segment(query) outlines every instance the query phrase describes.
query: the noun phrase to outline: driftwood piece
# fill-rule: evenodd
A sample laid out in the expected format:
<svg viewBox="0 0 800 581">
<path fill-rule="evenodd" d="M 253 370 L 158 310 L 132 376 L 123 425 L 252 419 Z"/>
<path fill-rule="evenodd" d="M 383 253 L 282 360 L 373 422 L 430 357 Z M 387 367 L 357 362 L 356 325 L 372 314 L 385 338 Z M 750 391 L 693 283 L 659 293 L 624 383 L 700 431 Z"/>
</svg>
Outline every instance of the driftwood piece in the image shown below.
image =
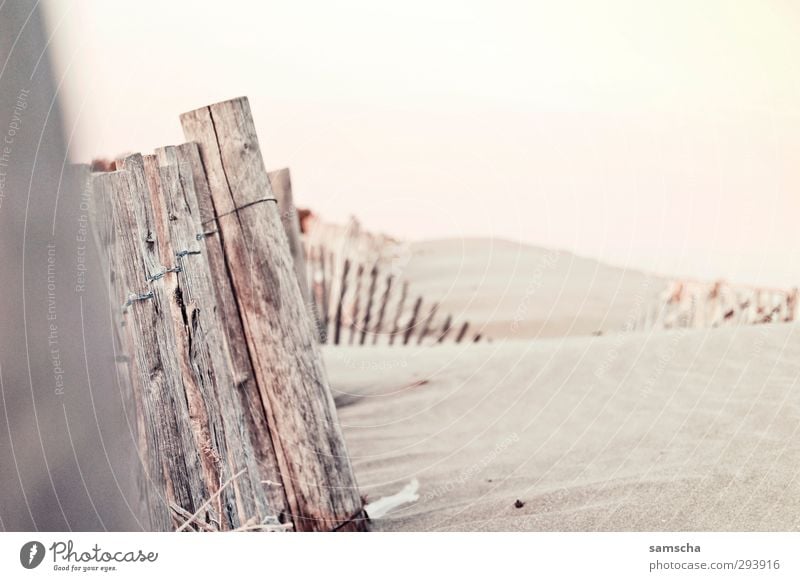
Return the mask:
<svg viewBox="0 0 800 581">
<path fill-rule="evenodd" d="M 241 98 L 192 111 L 181 116 L 184 132 L 190 140 L 198 142 L 210 188 L 210 195 L 230 277 L 276 451 L 295 526 L 299 530 L 365 530 L 367 526 L 362 503 L 336 414 L 315 334 L 301 295 L 284 231 L 262 158 L 248 101 Z"/>
</svg>

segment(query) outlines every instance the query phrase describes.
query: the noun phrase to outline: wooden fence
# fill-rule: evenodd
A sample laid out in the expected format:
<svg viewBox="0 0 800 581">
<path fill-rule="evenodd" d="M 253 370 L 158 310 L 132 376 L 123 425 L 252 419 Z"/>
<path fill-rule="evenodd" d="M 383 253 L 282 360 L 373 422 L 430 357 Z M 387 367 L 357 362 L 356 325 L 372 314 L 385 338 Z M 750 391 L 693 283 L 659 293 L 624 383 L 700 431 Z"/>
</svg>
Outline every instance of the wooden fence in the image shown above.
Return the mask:
<svg viewBox="0 0 800 581">
<path fill-rule="evenodd" d="M 391 268 L 390 252 L 373 251 L 367 254 L 374 262 L 364 262 L 364 254 L 352 251 L 354 246 L 346 247 L 351 251 L 331 250 L 321 243 L 307 248 L 307 284 L 310 294 L 310 310 L 315 321 L 320 342 L 338 345 L 434 345 L 447 341 L 479 343 L 483 338 L 481 332 L 471 333 L 469 321 L 456 323 L 452 314 L 442 313 L 438 302 L 419 296 L 412 297 L 410 283 Z"/>
<path fill-rule="evenodd" d="M 646 306 L 636 327 L 640 330 L 680 328 L 699 328 L 749 324 L 760 324 L 776 322 L 790 322 L 796 320 L 798 303 L 798 289 L 787 290 L 734 286 L 720 281 L 712 283 L 689 281 L 672 281 L 656 303 Z"/>
<path fill-rule="evenodd" d="M 132 155 L 116 162 L 110 171 L 89 173 L 87 168 L 77 168 L 92 190 L 94 224 L 112 295 L 119 308 L 120 343 L 129 356 L 130 403 L 135 408 L 137 440 L 145 477 L 144 500 L 152 530 L 296 530 L 300 531 L 367 530 L 368 524 L 339 425 L 317 342 L 317 332 L 309 315 L 299 244 L 284 215 L 293 213 L 288 175 L 266 173 L 247 99 L 241 98 L 192 111 L 180 117 L 188 144 L 159 148 L 154 155 Z"/>
</svg>

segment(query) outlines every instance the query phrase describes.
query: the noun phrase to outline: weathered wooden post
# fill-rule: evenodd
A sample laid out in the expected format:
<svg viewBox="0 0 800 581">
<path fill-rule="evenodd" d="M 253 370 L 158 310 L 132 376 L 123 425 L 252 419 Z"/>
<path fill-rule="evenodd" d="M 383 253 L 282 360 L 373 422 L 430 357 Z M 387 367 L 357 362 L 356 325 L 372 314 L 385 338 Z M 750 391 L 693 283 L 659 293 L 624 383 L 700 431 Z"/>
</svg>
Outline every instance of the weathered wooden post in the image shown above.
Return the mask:
<svg viewBox="0 0 800 581">
<path fill-rule="evenodd" d="M 148 275 L 161 269 L 152 227 L 152 216 L 144 203 L 143 188 L 127 170 L 94 175 L 95 192 L 110 196 L 114 233 L 109 250 L 109 260 L 115 264 L 116 283 L 113 288 L 118 302 L 123 310 L 129 336 L 127 341 L 141 393 L 141 415 L 146 447 L 143 452 L 148 479 L 153 482 L 157 498 L 149 505 L 151 526 L 159 532 L 174 529 L 173 505 L 192 515 L 210 497 L 209 484 L 200 462 L 201 453 L 195 442 L 180 370 L 174 349 L 173 327 L 164 318 L 169 299 L 162 280 L 147 281 Z"/>
<path fill-rule="evenodd" d="M 378 315 L 378 319 L 375 325 L 373 341 L 373 345 L 377 344 L 378 339 L 381 335 L 383 322 L 386 313 L 386 309 L 388 304 L 393 280 L 393 275 L 389 274 L 386 279 L 386 284 L 380 308 Z"/>
<path fill-rule="evenodd" d="M 203 242 L 194 223 L 185 221 L 186 192 L 180 190 L 177 167 L 162 173 L 154 156 L 133 155 L 119 162 L 120 171 L 94 178 L 100 183 L 110 180 L 115 231 L 113 260 L 119 272 L 116 288 L 119 296 L 131 288 L 138 289 L 125 298 L 129 336 L 128 346 L 133 353 L 138 377 L 141 429 L 145 432 L 142 454 L 147 460 L 148 475 L 163 503 L 150 503 L 152 527 L 158 530 L 229 530 L 239 528 L 267 530 L 285 530 L 280 517 L 283 504 L 269 502 L 249 439 L 230 373 L 228 359 L 215 317 L 215 299 L 204 267 Z M 176 203 L 168 206 L 166 196 Z"/>
<path fill-rule="evenodd" d="M 210 189 L 207 204 L 213 208 L 215 220 L 205 226 L 218 231 L 222 244 L 227 272 L 235 297 L 284 485 L 296 528 L 300 530 L 366 530 L 367 524 L 359 492 L 344 442 L 313 327 L 304 304 L 276 201 L 264 166 L 247 98 L 240 98 L 199 109 L 182 115 L 181 120 L 187 138 L 198 143 Z"/>
<path fill-rule="evenodd" d="M 311 309 L 313 304 L 307 281 L 306 273 L 305 256 L 300 229 L 299 220 L 293 198 L 292 187 L 289 168 L 284 168 L 268 173 L 268 177 L 273 193 L 277 200 L 280 216 L 288 242 L 289 248 L 301 293 L 305 303 Z M 317 315 L 312 312 L 312 318 L 316 319 Z"/>
</svg>

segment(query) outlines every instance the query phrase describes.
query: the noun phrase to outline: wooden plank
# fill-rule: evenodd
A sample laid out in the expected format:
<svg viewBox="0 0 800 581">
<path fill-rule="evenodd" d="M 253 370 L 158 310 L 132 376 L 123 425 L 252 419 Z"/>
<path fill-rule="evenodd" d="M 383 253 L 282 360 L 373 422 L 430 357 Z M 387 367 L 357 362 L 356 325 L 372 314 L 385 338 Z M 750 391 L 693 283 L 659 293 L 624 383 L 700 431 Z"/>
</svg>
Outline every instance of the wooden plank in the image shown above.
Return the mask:
<svg viewBox="0 0 800 581">
<path fill-rule="evenodd" d="M 360 304 L 362 292 L 362 284 L 364 268 L 362 264 L 359 263 L 356 274 L 356 284 L 352 309 L 350 329 L 349 344 L 352 345 L 359 326 Z"/>
<path fill-rule="evenodd" d="M 115 237 L 108 259 L 116 265 L 115 295 L 120 302 L 131 339 L 129 347 L 141 392 L 143 420 L 149 476 L 155 487 L 158 501 L 149 505 L 151 526 L 158 531 L 170 531 L 175 527 L 169 505 L 174 504 L 193 514 L 209 495 L 205 474 L 200 461 L 200 451 L 196 447 L 178 360 L 175 355 L 173 329 L 164 319 L 170 298 L 162 279 L 148 283 L 147 275 L 160 269 L 158 246 L 154 233 L 152 215 L 146 203 L 146 185 L 127 171 L 94 175 L 101 191 L 110 192 Z M 201 520 L 210 521 L 212 515 L 206 514 Z"/>
<path fill-rule="evenodd" d="M 350 266 L 349 259 L 345 259 L 343 267 L 341 280 L 339 290 L 339 296 L 337 304 L 334 326 L 334 344 L 339 345 L 340 344 L 344 304 L 347 288 L 347 283 Z"/>
<path fill-rule="evenodd" d="M 427 336 L 430 330 L 431 323 L 436 314 L 438 307 L 438 303 L 435 303 L 430 310 L 429 313 L 425 319 L 419 334 L 417 343 L 421 344 Z"/>
<path fill-rule="evenodd" d="M 407 345 L 409 342 L 417 323 L 417 320 L 422 304 L 423 299 L 420 295 L 415 302 L 412 312 L 411 316 L 406 326 L 403 339 L 403 345 Z"/>
<path fill-rule="evenodd" d="M 378 316 L 373 333 L 373 345 L 377 344 L 378 339 L 381 335 L 383 322 L 385 317 L 386 311 L 390 296 L 393 279 L 393 275 L 389 274 L 386 278 L 386 285 L 384 291 Z"/>
<path fill-rule="evenodd" d="M 225 508 L 228 523 L 223 518 L 219 523 L 232 529 L 244 526 L 251 522 L 281 524 L 281 514 L 286 508 L 286 498 L 271 499 L 269 494 L 282 493 L 282 488 L 268 489 L 260 482 L 265 479 L 280 479 L 279 472 L 262 473 L 250 438 L 249 425 L 234 380 L 227 339 L 217 307 L 212 274 L 208 263 L 205 236 L 199 236 L 201 223 L 191 167 L 184 163 L 182 176 L 176 147 L 160 148 L 157 156 L 145 156 L 144 161 L 154 211 L 163 264 L 173 261 L 177 284 L 173 306 L 173 320 L 184 377 L 203 398 L 207 424 L 204 434 L 218 446 L 220 455 L 217 468 L 217 485 L 239 474 L 227 489 L 212 489 L 212 495 L 218 493 L 217 502 Z"/>
<path fill-rule="evenodd" d="M 193 200 L 197 202 L 196 211 L 192 200 L 187 209 L 191 214 L 197 213 L 200 223 L 197 228 L 204 252 L 213 284 L 216 310 L 224 333 L 233 384 L 239 397 L 247 429 L 262 479 L 274 483 L 263 488 L 269 505 L 278 516 L 279 521 L 288 521 L 291 511 L 282 482 L 276 453 L 261 397 L 245 336 L 243 325 L 231 284 L 220 236 L 214 225 L 213 207 L 210 203 L 210 192 L 204 166 L 196 143 L 178 145 L 175 149 L 159 150 L 158 154 L 166 163 L 172 163 L 174 154 L 183 188 L 193 190 L 186 195 L 194 194 Z"/>
<path fill-rule="evenodd" d="M 305 256 L 296 207 L 294 203 L 290 173 L 288 167 L 267 173 L 273 193 L 277 199 L 280 216 L 284 229 L 297 278 L 298 284 L 305 303 L 309 308 L 309 312 L 316 324 L 316 317 L 312 308 L 312 299 L 309 289 L 306 276 Z"/>
<path fill-rule="evenodd" d="M 313 328 L 297 284 L 291 256 L 263 162 L 248 101 L 241 98 L 202 108 L 180 116 L 184 131 L 190 140 L 198 142 L 204 166 L 209 178 L 211 204 L 215 212 L 229 274 L 243 324 L 248 347 L 268 420 L 296 530 L 366 530 L 367 524 L 361 499 L 342 435 Z"/>
<path fill-rule="evenodd" d="M 371 319 L 371 312 L 375 294 L 378 275 L 378 266 L 376 262 L 370 272 L 370 285 L 368 291 L 368 299 L 363 320 L 360 340 L 358 344 L 364 345 L 368 331 Z"/>
<path fill-rule="evenodd" d="M 395 337 L 398 335 L 400 330 L 399 325 L 408 291 L 408 282 L 404 281 L 400 297 L 397 304 L 391 333 L 389 339 L 389 345 L 393 345 Z"/>
<path fill-rule="evenodd" d="M 330 327 L 332 320 L 331 314 L 332 306 L 331 299 L 333 295 L 333 288 L 335 283 L 336 271 L 336 263 L 335 258 L 332 252 L 327 252 L 323 245 L 321 258 L 324 270 L 323 279 L 323 308 L 326 336 L 329 341 L 330 333 Z"/>
<path fill-rule="evenodd" d="M 469 322 L 464 322 L 459 331 L 456 337 L 455 343 L 460 343 L 466 334 L 469 326 Z"/>
<path fill-rule="evenodd" d="M 102 276 L 110 300 L 109 318 L 112 326 L 116 369 L 116 379 L 122 394 L 122 401 L 128 423 L 128 428 L 133 430 L 133 437 L 136 442 L 136 453 L 141 469 L 136 471 L 136 484 L 138 495 L 138 517 L 142 522 L 143 526 L 149 530 L 154 530 L 155 525 L 150 522 L 150 508 L 154 491 L 151 482 L 147 457 L 147 446 L 145 436 L 144 414 L 141 397 L 142 392 L 132 360 L 127 354 L 133 353 L 132 340 L 129 332 L 129 326 L 121 324 L 123 315 L 119 305 L 126 300 L 122 294 L 118 294 L 115 282 L 117 278 L 111 257 L 114 252 L 116 235 L 113 221 L 112 204 L 113 188 L 111 179 L 94 179 L 87 166 L 78 166 L 78 177 L 89 191 L 89 216 L 94 244 L 97 248 Z"/>
<path fill-rule="evenodd" d="M 452 319 L 452 315 L 447 315 L 441 331 L 436 343 L 443 343 L 445 339 L 449 333 L 451 329 Z"/>
</svg>

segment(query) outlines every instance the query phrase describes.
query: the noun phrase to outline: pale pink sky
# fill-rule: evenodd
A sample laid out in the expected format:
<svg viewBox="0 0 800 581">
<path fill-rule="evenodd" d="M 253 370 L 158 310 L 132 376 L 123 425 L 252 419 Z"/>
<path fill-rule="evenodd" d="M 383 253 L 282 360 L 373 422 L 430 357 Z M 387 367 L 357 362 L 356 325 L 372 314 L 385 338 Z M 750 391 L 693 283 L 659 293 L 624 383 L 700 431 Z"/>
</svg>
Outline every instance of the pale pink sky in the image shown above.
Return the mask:
<svg viewBox="0 0 800 581">
<path fill-rule="evenodd" d="M 360 0 L 337 2 L 191 2 L 83 0 L 69 3 L 48 0 L 47 11 L 61 87 L 76 161 L 128 151 L 143 151 L 182 140 L 178 113 L 239 95 L 249 95 L 268 168 L 291 166 L 296 199 L 334 221 L 356 213 L 368 227 L 408 238 L 494 236 L 567 249 L 619 265 L 669 273 L 771 285 L 800 285 L 798 218 L 800 214 L 800 9 L 792 1 L 611 1 L 519 2 L 411 1 L 388 3 Z"/>
</svg>

